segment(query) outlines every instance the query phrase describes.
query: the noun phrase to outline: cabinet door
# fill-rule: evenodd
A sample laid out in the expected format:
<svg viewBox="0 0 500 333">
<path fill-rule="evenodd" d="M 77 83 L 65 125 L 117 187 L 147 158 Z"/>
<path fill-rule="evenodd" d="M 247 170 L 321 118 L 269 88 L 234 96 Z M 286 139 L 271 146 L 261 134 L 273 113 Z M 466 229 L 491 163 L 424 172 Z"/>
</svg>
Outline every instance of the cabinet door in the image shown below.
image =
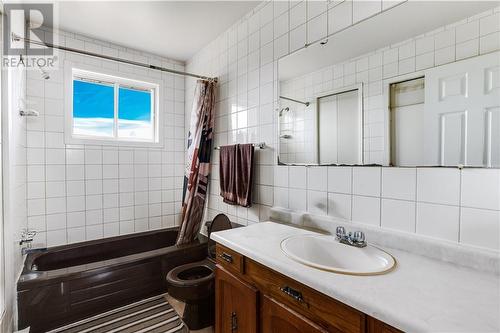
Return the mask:
<svg viewBox="0 0 500 333">
<path fill-rule="evenodd" d="M 261 333 L 284 333 L 282 332 L 291 333 L 327 333 L 327 331 L 318 325 L 282 304 L 266 296 L 262 296 L 261 319 L 261 326 L 262 328 Z"/>
<path fill-rule="evenodd" d="M 234 276 L 218 266 L 216 272 L 216 311 L 215 333 L 257 333 L 257 306 L 258 292 L 255 288 Z"/>
</svg>

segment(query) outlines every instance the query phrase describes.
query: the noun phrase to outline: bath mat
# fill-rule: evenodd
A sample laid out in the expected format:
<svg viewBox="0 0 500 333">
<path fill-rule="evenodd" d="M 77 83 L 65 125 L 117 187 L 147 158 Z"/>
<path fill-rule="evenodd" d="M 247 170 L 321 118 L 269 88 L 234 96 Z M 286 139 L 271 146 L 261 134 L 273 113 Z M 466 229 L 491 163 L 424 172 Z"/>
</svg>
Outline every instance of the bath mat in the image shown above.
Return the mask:
<svg viewBox="0 0 500 333">
<path fill-rule="evenodd" d="M 167 301 L 164 294 L 153 297 L 130 304 L 56 329 L 47 333 L 188 333 L 188 330 L 175 311 Z"/>
</svg>

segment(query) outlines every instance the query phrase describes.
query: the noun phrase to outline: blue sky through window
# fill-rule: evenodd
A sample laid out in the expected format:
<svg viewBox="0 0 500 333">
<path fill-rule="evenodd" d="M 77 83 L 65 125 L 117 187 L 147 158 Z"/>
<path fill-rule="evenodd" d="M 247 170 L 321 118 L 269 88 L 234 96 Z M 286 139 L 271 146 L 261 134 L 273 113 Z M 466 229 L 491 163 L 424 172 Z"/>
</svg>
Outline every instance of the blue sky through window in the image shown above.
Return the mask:
<svg viewBox="0 0 500 333">
<path fill-rule="evenodd" d="M 152 139 L 153 133 L 151 118 L 151 92 L 147 91 L 119 87 L 118 110 L 118 137 L 123 138 Z"/>
<path fill-rule="evenodd" d="M 106 85 L 76 80 L 74 80 L 73 105 L 73 118 L 114 118 L 114 87 Z"/>
<path fill-rule="evenodd" d="M 112 137 L 114 132 L 114 86 L 74 79 L 73 84 L 73 132 L 78 135 L 102 137 Z M 119 138 L 144 139 L 150 140 L 153 139 L 153 130 L 151 100 L 151 91 L 147 91 L 121 87 L 118 88 L 118 116 L 117 133 Z"/>
<path fill-rule="evenodd" d="M 143 120 L 150 121 L 151 117 L 151 96 L 149 91 L 145 91 L 119 87 L 119 119 L 134 120 Z"/>
<path fill-rule="evenodd" d="M 73 132 L 77 135 L 103 137 L 113 137 L 114 107 L 114 87 L 112 86 L 78 80 L 73 80 Z"/>
</svg>

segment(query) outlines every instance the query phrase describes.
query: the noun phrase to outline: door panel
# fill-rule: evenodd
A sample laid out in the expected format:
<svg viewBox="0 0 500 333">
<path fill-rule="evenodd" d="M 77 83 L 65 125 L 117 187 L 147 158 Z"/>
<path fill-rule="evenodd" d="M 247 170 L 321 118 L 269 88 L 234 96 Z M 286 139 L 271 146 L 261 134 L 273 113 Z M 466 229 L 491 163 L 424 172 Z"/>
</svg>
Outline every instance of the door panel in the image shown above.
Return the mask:
<svg viewBox="0 0 500 333">
<path fill-rule="evenodd" d="M 262 296 L 261 317 L 261 333 L 319 333 L 327 333 L 327 331 L 318 325 L 282 304 L 266 296 Z"/>
<path fill-rule="evenodd" d="M 500 167 L 500 107 L 495 107 L 487 109 L 486 119 L 487 117 L 486 125 L 487 129 L 486 142 L 487 147 L 486 150 L 486 166 L 491 167 Z"/>
<path fill-rule="evenodd" d="M 216 314 L 215 333 L 257 333 L 257 305 L 258 291 L 250 285 L 240 280 L 217 265 L 216 274 Z"/>
<path fill-rule="evenodd" d="M 500 52 L 496 52 L 429 69 L 425 73 L 425 110 L 424 115 L 425 161 L 425 165 L 455 166 L 461 164 L 467 166 L 499 166 L 497 161 L 498 147 L 491 140 L 495 134 L 491 130 L 497 126 L 494 115 L 490 116 L 488 112 L 500 107 Z"/>
</svg>

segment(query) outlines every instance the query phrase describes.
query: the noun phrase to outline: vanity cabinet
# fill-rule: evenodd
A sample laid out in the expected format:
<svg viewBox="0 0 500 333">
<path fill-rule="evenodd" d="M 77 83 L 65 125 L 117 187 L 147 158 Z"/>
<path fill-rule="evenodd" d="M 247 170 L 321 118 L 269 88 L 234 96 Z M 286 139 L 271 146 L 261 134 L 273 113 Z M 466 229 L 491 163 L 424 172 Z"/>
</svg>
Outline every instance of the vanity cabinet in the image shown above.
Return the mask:
<svg viewBox="0 0 500 333">
<path fill-rule="evenodd" d="M 279 273 L 217 243 L 216 294 L 216 314 L 215 333 L 245 333 L 249 332 L 272 333 L 375 333 L 399 333 L 400 331 L 334 299 Z"/>
<path fill-rule="evenodd" d="M 216 332 L 225 332 L 252 333 L 257 332 L 258 316 L 257 317 L 258 290 L 251 285 L 237 278 L 230 273 L 223 269 L 216 269 Z"/>
</svg>

